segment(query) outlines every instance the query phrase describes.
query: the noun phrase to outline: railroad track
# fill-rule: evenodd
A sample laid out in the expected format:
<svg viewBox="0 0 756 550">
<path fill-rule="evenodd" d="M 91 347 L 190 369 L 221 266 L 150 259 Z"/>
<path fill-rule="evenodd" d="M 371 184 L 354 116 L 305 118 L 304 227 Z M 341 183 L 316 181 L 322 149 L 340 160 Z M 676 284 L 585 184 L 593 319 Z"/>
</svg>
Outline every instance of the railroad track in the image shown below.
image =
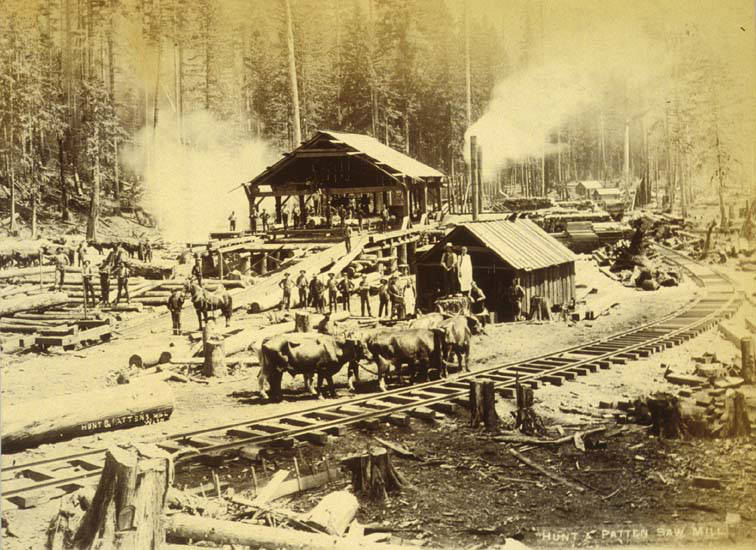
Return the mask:
<svg viewBox="0 0 756 550">
<path fill-rule="evenodd" d="M 177 464 L 190 460 L 199 453 L 216 453 L 250 444 L 292 444 L 295 439 L 324 445 L 330 436 L 341 435 L 350 427 L 368 426 L 383 421 L 403 425 L 412 417 L 434 419 L 453 412 L 455 407 L 468 404 L 468 380 L 472 378 L 494 381 L 498 394 L 506 398 L 513 398 L 516 381 L 535 388 L 544 383 L 559 385 L 589 373 L 623 364 L 683 343 L 716 325 L 723 318 L 728 318 L 737 312 L 743 300 L 731 281 L 708 266 L 702 265 L 670 249 L 658 248 L 665 260 L 683 269 L 706 292 L 678 310 L 655 321 L 599 339 L 525 360 L 498 365 L 444 379 L 326 404 L 290 413 L 251 419 L 222 426 L 171 435 L 153 443 L 172 453 Z M 2 495 L 5 500 L 19 507 L 25 507 L 69 493 L 94 482 L 100 476 L 106 448 L 2 467 Z"/>
</svg>

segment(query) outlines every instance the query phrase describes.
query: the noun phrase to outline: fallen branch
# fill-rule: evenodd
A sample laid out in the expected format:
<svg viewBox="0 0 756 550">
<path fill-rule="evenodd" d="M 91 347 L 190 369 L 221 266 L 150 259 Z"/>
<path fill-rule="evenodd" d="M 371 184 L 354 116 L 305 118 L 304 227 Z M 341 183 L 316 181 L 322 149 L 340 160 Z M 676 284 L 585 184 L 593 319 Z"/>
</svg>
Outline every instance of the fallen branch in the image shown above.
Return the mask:
<svg viewBox="0 0 756 550">
<path fill-rule="evenodd" d="M 576 491 L 581 493 L 584 492 L 584 488 L 577 485 L 559 475 L 547 470 L 529 459 L 514 449 L 509 448 L 509 451 L 515 458 L 553 480 L 567 486 Z"/>
</svg>

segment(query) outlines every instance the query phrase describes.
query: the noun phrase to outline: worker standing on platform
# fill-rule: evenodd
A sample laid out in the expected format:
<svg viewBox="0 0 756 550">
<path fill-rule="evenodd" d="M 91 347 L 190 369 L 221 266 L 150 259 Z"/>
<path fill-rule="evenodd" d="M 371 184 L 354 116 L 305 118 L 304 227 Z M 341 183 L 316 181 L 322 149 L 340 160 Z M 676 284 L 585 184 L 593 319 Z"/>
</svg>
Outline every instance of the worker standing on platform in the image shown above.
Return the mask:
<svg viewBox="0 0 756 550">
<path fill-rule="evenodd" d="M 283 227 L 284 231 L 287 230 L 288 226 L 289 212 L 285 209 L 284 208 L 281 214 Z"/>
<path fill-rule="evenodd" d="M 128 289 L 129 269 L 123 261 L 118 268 L 116 272 L 117 282 L 117 294 L 115 304 L 118 304 L 121 298 L 122 292 L 125 296 L 127 303 L 130 303 L 129 291 Z"/>
<path fill-rule="evenodd" d="M 358 224 L 358 229 L 361 234 L 363 227 L 363 219 L 364 215 L 363 210 L 361 206 L 356 207 L 356 216 Z"/>
<path fill-rule="evenodd" d="M 250 230 L 254 235 L 257 231 L 257 220 L 258 214 L 257 209 L 256 207 L 252 207 L 250 214 Z"/>
<path fill-rule="evenodd" d="M 232 233 L 236 231 L 236 220 L 235 211 L 232 211 L 229 217 L 228 216 L 229 225 L 229 229 Z"/>
<path fill-rule="evenodd" d="M 167 305 L 168 308 L 171 313 L 173 330 L 173 335 L 181 335 L 181 312 L 183 308 L 185 297 L 183 290 L 180 288 L 175 288 L 172 292 L 168 300 Z"/>
<path fill-rule="evenodd" d="M 267 211 L 268 210 L 263 209 L 261 214 L 262 224 L 262 230 L 265 234 L 268 230 L 268 225 L 269 215 Z"/>
<path fill-rule="evenodd" d="M 84 306 L 88 307 L 88 296 L 91 296 L 93 308 L 97 303 L 92 282 L 93 272 L 90 261 L 87 258 L 84 262 L 81 273 L 84 293 Z"/>
<path fill-rule="evenodd" d="M 469 297 L 472 282 L 473 270 L 470 257 L 467 253 L 467 247 L 462 246 L 458 259 L 457 272 L 459 288 L 462 294 Z"/>
<path fill-rule="evenodd" d="M 299 297 L 299 307 L 302 308 L 307 309 L 308 287 L 308 282 L 305 270 L 300 270 L 299 275 L 296 281 L 296 285 L 298 289 Z"/>
<path fill-rule="evenodd" d="M 441 262 L 443 281 L 443 291 L 445 296 L 455 293 L 457 280 L 457 263 L 458 263 L 456 255 L 453 251 L 452 244 L 447 242 L 441 258 Z"/>
<path fill-rule="evenodd" d="M 281 304 L 281 308 L 285 308 L 288 312 L 290 310 L 291 300 L 291 293 L 293 285 L 288 272 L 283 274 L 283 279 L 279 283 L 279 287 L 282 289 L 283 293 Z"/>
<path fill-rule="evenodd" d="M 382 231 L 386 232 L 389 228 L 389 213 L 388 209 L 385 205 L 381 213 L 382 227 Z"/>
<path fill-rule="evenodd" d="M 299 228 L 300 220 L 300 215 L 299 211 L 297 207 L 294 207 L 293 211 L 292 212 L 292 218 L 293 228 L 295 229 Z"/>
<path fill-rule="evenodd" d="M 372 317 L 371 308 L 369 298 L 370 291 L 370 287 L 367 280 L 367 276 L 363 275 L 360 280 L 358 291 L 360 298 L 361 312 L 361 316 L 366 317 L 365 312 L 367 309 L 367 316 Z"/>
<path fill-rule="evenodd" d="M 351 247 L 352 231 L 351 227 L 347 225 L 344 230 L 344 240 L 347 254 L 351 252 Z"/>
</svg>

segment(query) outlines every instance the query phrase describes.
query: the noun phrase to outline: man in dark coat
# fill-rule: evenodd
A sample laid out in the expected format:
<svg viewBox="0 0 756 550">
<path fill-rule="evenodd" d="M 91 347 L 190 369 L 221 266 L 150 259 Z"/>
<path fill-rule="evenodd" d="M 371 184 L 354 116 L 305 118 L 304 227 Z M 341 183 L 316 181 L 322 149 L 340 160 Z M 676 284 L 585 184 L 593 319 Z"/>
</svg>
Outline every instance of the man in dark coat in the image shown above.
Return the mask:
<svg viewBox="0 0 756 550">
<path fill-rule="evenodd" d="M 361 316 L 365 317 L 365 312 L 367 309 L 367 316 L 373 317 L 372 316 L 371 308 L 369 299 L 370 287 L 367 281 L 367 277 L 363 275 L 360 280 L 358 291 L 360 297 L 361 311 Z"/>
<path fill-rule="evenodd" d="M 106 305 L 109 303 L 109 299 L 110 281 L 112 265 L 112 258 L 113 254 L 112 251 L 99 266 L 99 274 L 101 293 L 101 304 Z"/>
<path fill-rule="evenodd" d="M 88 304 L 88 297 L 91 296 L 92 306 L 94 307 L 97 303 L 92 282 L 93 272 L 91 265 L 90 260 L 86 259 L 84 261 L 81 273 L 84 293 L 84 302 L 85 308 Z"/>
<path fill-rule="evenodd" d="M 121 298 L 122 293 L 124 294 L 127 303 L 130 303 L 129 291 L 128 289 L 129 269 L 125 263 L 121 263 L 116 272 L 117 282 L 117 294 L 115 304 L 118 304 Z"/>
<path fill-rule="evenodd" d="M 180 288 L 175 288 L 168 299 L 167 306 L 171 313 L 173 330 L 173 335 L 181 335 L 181 314 L 185 298 L 184 291 Z"/>
</svg>

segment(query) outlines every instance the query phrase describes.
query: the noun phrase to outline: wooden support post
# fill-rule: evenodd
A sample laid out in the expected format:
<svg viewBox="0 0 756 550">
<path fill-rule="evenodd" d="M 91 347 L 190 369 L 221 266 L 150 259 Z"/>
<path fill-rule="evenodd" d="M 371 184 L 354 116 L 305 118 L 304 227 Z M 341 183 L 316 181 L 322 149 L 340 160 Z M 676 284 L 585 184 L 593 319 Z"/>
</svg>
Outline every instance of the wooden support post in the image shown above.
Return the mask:
<svg viewBox="0 0 756 550">
<path fill-rule="evenodd" d="M 482 381 L 470 380 L 470 394 L 471 426 L 477 427 L 482 421 L 488 431 L 494 431 L 498 428 L 499 418 L 495 409 L 495 398 L 494 385 L 492 381 Z"/>
<path fill-rule="evenodd" d="M 743 379 L 745 384 L 752 384 L 756 383 L 756 371 L 754 353 L 754 342 L 753 337 L 746 337 L 741 339 L 741 376 Z"/>
<path fill-rule="evenodd" d="M 407 243 L 407 262 L 409 266 L 409 273 L 413 275 L 416 274 L 416 253 L 417 241 L 411 241 Z"/>
<path fill-rule="evenodd" d="M 168 489 L 172 484 L 173 470 L 170 454 L 151 446 L 140 446 L 138 451 L 134 448 L 111 447 L 106 454 L 105 463 L 95 495 L 74 536 L 73 548 L 107 548 L 129 550 L 137 548 L 159 549 L 165 539 L 162 530 L 162 512 Z"/>
<path fill-rule="evenodd" d="M 224 279 L 224 272 L 223 255 L 221 251 L 218 251 L 218 271 L 220 280 Z"/>
<path fill-rule="evenodd" d="M 263 255 L 262 260 L 260 264 L 260 274 L 262 275 L 266 275 L 268 271 L 268 253 L 263 251 Z"/>
</svg>

